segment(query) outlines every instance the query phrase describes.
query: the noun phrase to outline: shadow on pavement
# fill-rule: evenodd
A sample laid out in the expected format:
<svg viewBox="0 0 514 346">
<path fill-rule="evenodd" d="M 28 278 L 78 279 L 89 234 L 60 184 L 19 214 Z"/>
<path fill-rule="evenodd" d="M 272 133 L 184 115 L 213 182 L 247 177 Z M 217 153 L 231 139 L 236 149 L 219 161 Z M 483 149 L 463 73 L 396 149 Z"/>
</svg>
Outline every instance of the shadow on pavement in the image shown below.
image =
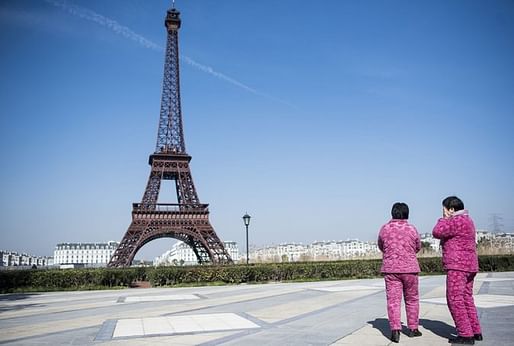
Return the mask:
<svg viewBox="0 0 514 346">
<path fill-rule="evenodd" d="M 443 338 L 449 338 L 453 335 L 454 336 L 456 331 L 454 327 L 444 322 L 434 320 L 426 319 L 420 319 L 419 322 L 420 326 Z M 384 337 L 389 339 L 391 331 L 390 330 L 388 319 L 382 318 L 378 318 L 372 321 L 367 321 L 373 328 L 379 330 Z M 402 325 L 402 333 L 406 335 L 408 334 L 408 328 Z"/>
<path fill-rule="evenodd" d="M 15 304 L 17 305 L 7 306 L 0 306 L 0 313 L 10 311 L 16 311 L 28 308 L 44 306 L 45 305 L 39 304 Z"/>
<path fill-rule="evenodd" d="M 0 312 L 13 311 L 20 310 L 31 307 L 44 306 L 39 303 L 21 304 L 21 300 L 23 300 L 40 294 L 36 293 L 18 293 L 16 294 L 6 294 L 0 295 Z"/>
<path fill-rule="evenodd" d="M 378 329 L 382 334 L 385 337 L 389 339 L 390 335 L 390 331 L 388 319 L 382 318 L 378 318 L 372 321 L 367 321 L 367 323 L 371 325 L 374 329 Z"/>
<path fill-rule="evenodd" d="M 448 324 L 444 322 L 427 319 L 420 319 L 419 324 L 436 335 L 437 335 L 443 338 L 448 338 L 455 334 L 455 327 Z"/>
<path fill-rule="evenodd" d="M 41 295 L 38 293 L 16 293 L 14 294 L 4 294 L 0 295 L 0 302 L 5 301 L 12 301 L 26 299 L 31 297 L 34 296 Z"/>
</svg>

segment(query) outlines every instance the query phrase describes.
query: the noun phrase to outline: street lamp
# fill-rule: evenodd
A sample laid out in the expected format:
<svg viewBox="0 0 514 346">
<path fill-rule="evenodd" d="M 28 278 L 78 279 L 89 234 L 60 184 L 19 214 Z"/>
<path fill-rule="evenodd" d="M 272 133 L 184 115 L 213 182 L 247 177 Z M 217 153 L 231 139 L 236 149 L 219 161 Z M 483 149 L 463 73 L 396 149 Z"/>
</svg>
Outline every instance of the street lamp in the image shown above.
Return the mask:
<svg viewBox="0 0 514 346">
<path fill-rule="evenodd" d="M 249 254 L 248 235 L 248 227 L 250 222 L 251 216 L 246 213 L 245 214 L 242 218 L 246 227 L 246 262 L 248 265 L 249 261 Z"/>
</svg>

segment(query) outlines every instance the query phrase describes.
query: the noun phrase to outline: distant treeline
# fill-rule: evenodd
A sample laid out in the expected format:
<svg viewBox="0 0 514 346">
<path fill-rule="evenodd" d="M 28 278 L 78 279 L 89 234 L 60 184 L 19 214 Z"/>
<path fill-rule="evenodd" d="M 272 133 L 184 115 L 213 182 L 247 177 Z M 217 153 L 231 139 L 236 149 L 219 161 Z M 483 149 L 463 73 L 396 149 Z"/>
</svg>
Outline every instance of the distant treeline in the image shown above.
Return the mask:
<svg viewBox="0 0 514 346">
<path fill-rule="evenodd" d="M 0 293 L 69 290 L 81 290 L 123 288 L 130 287 L 142 281 L 149 281 L 153 287 L 253 283 L 334 280 L 372 278 L 380 276 L 381 260 L 374 259 L 368 260 L 357 260 L 257 264 L 244 265 L 244 264 L 220 266 L 212 265 L 190 266 L 144 267 L 116 268 L 73 269 L 44 269 L 0 271 Z M 514 271 L 514 255 L 500 255 L 496 256 L 479 256 L 480 272 L 487 272 Z M 442 274 L 443 270 L 440 256 L 430 258 L 418 258 L 423 275 Z"/>
</svg>

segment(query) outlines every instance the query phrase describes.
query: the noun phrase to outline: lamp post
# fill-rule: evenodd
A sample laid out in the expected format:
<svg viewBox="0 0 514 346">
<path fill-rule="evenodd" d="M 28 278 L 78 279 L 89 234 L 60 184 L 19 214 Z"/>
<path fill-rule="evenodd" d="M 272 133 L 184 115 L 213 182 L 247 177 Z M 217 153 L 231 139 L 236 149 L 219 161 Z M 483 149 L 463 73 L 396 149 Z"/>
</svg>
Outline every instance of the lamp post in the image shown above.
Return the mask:
<svg viewBox="0 0 514 346">
<path fill-rule="evenodd" d="M 248 227 L 250 222 L 251 216 L 246 213 L 244 213 L 246 214 L 242 217 L 246 228 L 246 264 L 250 263 L 249 262 L 249 254 L 248 235 Z"/>
</svg>

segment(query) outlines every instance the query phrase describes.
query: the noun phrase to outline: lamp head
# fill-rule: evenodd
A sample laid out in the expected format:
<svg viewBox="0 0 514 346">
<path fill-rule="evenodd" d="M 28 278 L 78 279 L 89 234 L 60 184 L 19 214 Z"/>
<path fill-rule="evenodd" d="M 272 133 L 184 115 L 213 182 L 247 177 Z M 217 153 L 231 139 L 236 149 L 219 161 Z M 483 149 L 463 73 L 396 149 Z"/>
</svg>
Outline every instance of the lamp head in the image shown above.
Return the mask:
<svg viewBox="0 0 514 346">
<path fill-rule="evenodd" d="M 246 213 L 245 214 L 243 217 L 242 216 L 245 226 L 248 226 L 250 222 L 251 216 Z"/>
</svg>

